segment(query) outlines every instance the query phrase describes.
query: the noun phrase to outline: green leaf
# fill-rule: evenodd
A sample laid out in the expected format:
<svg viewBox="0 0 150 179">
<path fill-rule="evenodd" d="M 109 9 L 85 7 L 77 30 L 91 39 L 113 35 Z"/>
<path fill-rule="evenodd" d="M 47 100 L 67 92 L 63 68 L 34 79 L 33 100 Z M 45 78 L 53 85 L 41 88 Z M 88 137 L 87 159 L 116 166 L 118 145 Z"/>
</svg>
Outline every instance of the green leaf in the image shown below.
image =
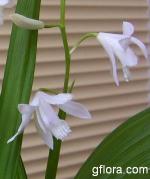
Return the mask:
<svg viewBox="0 0 150 179">
<path fill-rule="evenodd" d="M 114 174 L 103 174 L 105 173 L 100 174 L 96 177 L 92 175 L 92 171 L 93 167 L 99 167 L 100 165 L 104 165 L 107 167 L 122 167 L 122 169 L 123 173 L 126 167 L 135 166 L 135 167 L 139 166 L 150 167 L 150 109 L 147 109 L 132 117 L 127 121 L 120 126 L 109 135 L 103 141 L 95 150 L 81 168 L 75 178 L 76 179 L 90 179 L 94 178 L 107 179 L 148 179 L 150 178 L 150 171 L 149 174 L 136 174 L 138 175 L 132 174 L 124 174 L 120 175 Z"/>
<path fill-rule="evenodd" d="M 22 140 L 22 136 L 17 138 L 19 139 L 10 144 L 7 144 L 7 140 L 15 133 L 21 121 L 21 117 L 17 109 L 17 105 L 20 103 L 28 103 L 30 97 L 34 75 L 35 63 L 37 47 L 37 43 L 38 31 L 32 31 L 26 30 L 19 28 L 14 25 L 12 31 L 10 43 L 5 71 L 2 89 L 0 104 L 0 179 L 16 179 L 16 174 L 20 153 Z M 29 17 L 33 18 L 38 19 L 39 15 L 40 7 L 41 0 L 18 0 L 16 12 Z"/>
<path fill-rule="evenodd" d="M 19 158 L 17 170 L 16 177 L 15 179 L 27 179 L 27 176 L 24 166 L 21 156 Z"/>
</svg>

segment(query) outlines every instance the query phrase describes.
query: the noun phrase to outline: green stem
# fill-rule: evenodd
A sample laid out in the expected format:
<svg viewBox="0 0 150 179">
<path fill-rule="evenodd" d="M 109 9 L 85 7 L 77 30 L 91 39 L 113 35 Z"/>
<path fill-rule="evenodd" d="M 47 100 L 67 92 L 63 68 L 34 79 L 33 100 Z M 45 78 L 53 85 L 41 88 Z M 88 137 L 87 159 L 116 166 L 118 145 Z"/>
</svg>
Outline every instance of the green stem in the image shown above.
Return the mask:
<svg viewBox="0 0 150 179">
<path fill-rule="evenodd" d="M 64 87 L 63 92 L 66 93 L 68 92 L 69 88 L 70 70 L 70 65 L 71 59 L 70 55 L 68 42 L 67 37 L 65 21 L 65 14 L 66 0 L 61 0 L 61 8 L 60 21 L 61 27 L 60 25 L 61 34 L 63 42 L 65 53 L 65 74 Z M 57 169 L 59 160 L 61 144 L 61 141 L 57 140 L 54 137 L 54 148 L 53 152 L 52 150 L 49 151 L 49 155 L 48 160 L 46 174 L 45 179 L 55 179 L 56 177 Z M 61 109 L 59 112 L 59 116 L 60 118 L 65 120 L 66 116 L 66 115 Z"/>
<path fill-rule="evenodd" d="M 68 43 L 66 30 L 65 26 L 62 26 L 61 29 L 61 33 L 64 46 L 65 52 L 65 60 L 66 58 L 65 63 L 66 63 L 65 66 L 66 69 L 64 70 L 66 71 L 65 76 L 64 84 L 64 88 L 63 92 L 66 93 L 68 92 L 69 81 L 70 77 L 70 65 L 71 59 L 69 49 Z"/>
<path fill-rule="evenodd" d="M 71 48 L 70 53 L 71 54 L 77 49 L 82 42 L 88 38 L 90 38 L 94 37 L 94 39 L 97 35 L 97 33 L 88 33 L 84 35 L 83 35 L 77 43 Z"/>
<path fill-rule="evenodd" d="M 68 42 L 66 30 L 65 17 L 66 12 L 65 14 L 66 8 L 65 10 L 66 4 L 66 0 L 61 0 L 61 19 L 60 21 L 61 25 L 60 30 L 61 28 L 61 34 L 63 42 L 65 53 L 65 68 L 66 66 L 65 72 L 64 88 L 63 92 L 67 93 L 68 91 L 69 82 L 70 76 L 70 67 L 71 59 L 70 55 Z"/>
<path fill-rule="evenodd" d="M 59 24 L 49 25 L 51 24 L 47 24 L 43 27 L 46 28 L 53 28 L 57 27 L 60 28 L 60 25 Z"/>
</svg>

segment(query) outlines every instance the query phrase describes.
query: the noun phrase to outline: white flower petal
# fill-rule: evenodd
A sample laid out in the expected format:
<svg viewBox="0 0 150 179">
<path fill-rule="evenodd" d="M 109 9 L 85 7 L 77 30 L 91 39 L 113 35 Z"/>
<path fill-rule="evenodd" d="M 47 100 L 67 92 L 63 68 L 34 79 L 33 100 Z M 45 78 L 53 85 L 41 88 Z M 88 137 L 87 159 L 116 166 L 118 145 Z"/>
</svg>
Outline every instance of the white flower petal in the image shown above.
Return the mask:
<svg viewBox="0 0 150 179">
<path fill-rule="evenodd" d="M 30 103 L 31 106 L 35 106 L 35 107 L 39 106 L 39 97 L 37 96 L 37 92 L 36 94 Z"/>
<path fill-rule="evenodd" d="M 68 114 L 72 115 L 73 116 L 85 119 L 91 119 L 91 115 L 87 109 L 88 108 L 86 108 L 82 105 L 79 103 L 72 101 L 70 101 L 62 105 L 59 105 L 60 108 Z"/>
<path fill-rule="evenodd" d="M 113 72 L 113 77 L 117 86 L 119 86 L 119 82 L 117 72 L 116 60 L 114 54 L 114 53 L 111 47 L 107 41 L 106 40 L 104 36 L 103 38 L 103 34 L 99 33 L 98 38 L 98 39 L 103 47 L 106 51 L 106 52 L 108 55 L 112 64 Z"/>
<path fill-rule="evenodd" d="M 111 52 L 112 55 L 112 51 L 113 49 L 113 54 L 115 54 L 115 55 L 120 61 L 123 66 L 126 66 L 126 64 L 125 52 L 124 48 L 121 46 L 120 41 L 128 38 L 130 37 L 123 35 L 113 34 L 99 33 L 98 38 L 98 40 L 102 43 L 103 47 L 104 45 L 106 46 L 105 49 L 107 51 L 109 51 L 109 55 Z M 109 46 L 110 46 L 112 50 L 111 51 L 110 53 L 110 49 Z"/>
<path fill-rule="evenodd" d="M 115 54 L 118 59 L 124 68 L 127 64 L 126 61 L 126 54 L 124 48 L 120 45 L 119 41 L 118 43 L 114 41 L 112 43 L 112 47 Z"/>
<path fill-rule="evenodd" d="M 55 105 L 67 103 L 65 102 L 72 100 L 73 97 L 72 94 L 68 93 L 61 93 L 57 95 L 49 95 L 43 92 L 38 92 L 37 95 L 38 96 L 41 98 L 43 98 L 47 103 Z"/>
<path fill-rule="evenodd" d="M 124 21 L 123 24 L 123 34 L 126 35 L 131 36 L 134 32 L 134 27 L 131 23 L 127 22 Z"/>
<path fill-rule="evenodd" d="M 140 48 L 144 55 L 147 60 L 148 58 L 148 53 L 146 47 L 143 42 L 142 42 L 138 39 L 134 37 L 131 37 L 131 42 L 135 44 Z"/>
<path fill-rule="evenodd" d="M 131 48 L 128 48 L 126 51 L 126 62 L 128 67 L 132 67 L 137 65 L 138 63 L 138 58 L 135 54 Z"/>
<path fill-rule="evenodd" d="M 47 117 L 46 119 L 44 115 L 43 117 L 43 111 L 41 115 L 41 110 L 37 109 L 36 108 L 37 120 L 35 120 L 36 126 L 38 130 L 39 133 L 44 141 L 46 145 L 48 145 L 49 148 L 53 149 L 53 140 L 52 135 L 56 137 L 57 139 L 64 140 L 64 138 L 68 136 L 68 135 L 71 131 L 67 123 L 67 122 L 64 121 L 59 119 L 57 116 L 57 118 L 54 122 L 50 123 L 52 122 L 45 123 L 45 120 L 49 120 L 50 119 L 48 118 L 52 116 L 48 116 Z"/>
<path fill-rule="evenodd" d="M 73 97 L 72 94 L 67 93 L 65 94 L 66 93 L 62 94 L 64 93 L 53 96 L 49 96 L 49 98 L 46 98 L 46 101 L 51 104 L 58 105 L 59 104 L 63 104 L 67 102 L 68 101 L 72 100 Z"/>
<path fill-rule="evenodd" d="M 112 39 L 116 41 L 116 40 L 119 41 L 123 39 L 129 38 L 129 36 L 121 34 L 109 33 L 100 32 L 97 36 L 98 40 L 99 40 L 99 42 L 101 37 L 106 39 L 107 41 L 112 40 Z"/>
<path fill-rule="evenodd" d="M 21 134 L 28 125 L 31 120 L 32 114 L 33 113 L 35 109 L 28 105 L 23 104 L 19 104 L 21 105 L 18 105 L 18 108 L 22 115 L 22 121 L 20 125 L 16 134 L 6 142 L 9 143 L 13 141 L 19 134 Z"/>
<path fill-rule="evenodd" d="M 26 114 L 33 115 L 31 114 L 35 111 L 35 107 L 32 106 L 27 104 L 19 104 L 18 107 L 19 112 L 22 114 Z"/>
<path fill-rule="evenodd" d="M 56 113 L 51 106 L 52 105 L 50 105 L 44 101 L 45 100 L 40 99 L 39 104 L 39 110 L 41 117 L 41 119 L 46 127 L 49 128 L 51 125 L 52 124 L 56 123 L 59 119 Z"/>
<path fill-rule="evenodd" d="M 39 132 L 39 129 L 38 131 L 41 137 L 44 141 L 44 142 L 49 148 L 49 149 L 53 150 L 54 147 L 53 144 L 54 146 L 53 141 L 53 137 L 51 133 L 52 132 L 45 133 L 41 132 L 43 131 Z"/>
<path fill-rule="evenodd" d="M 43 120 L 42 119 L 39 109 L 40 108 L 36 108 L 35 122 L 36 126 L 37 124 L 36 128 L 37 126 L 39 130 L 39 128 L 43 131 L 44 131 L 45 134 L 47 130 Z"/>
<path fill-rule="evenodd" d="M 47 130 L 43 124 L 41 122 L 43 121 L 40 119 L 40 115 L 37 115 L 37 120 L 35 120 L 35 124 L 39 134 L 44 141 L 44 142 L 49 148 L 53 150 L 53 137 L 51 131 Z M 39 122 L 40 120 L 40 124 Z"/>
</svg>

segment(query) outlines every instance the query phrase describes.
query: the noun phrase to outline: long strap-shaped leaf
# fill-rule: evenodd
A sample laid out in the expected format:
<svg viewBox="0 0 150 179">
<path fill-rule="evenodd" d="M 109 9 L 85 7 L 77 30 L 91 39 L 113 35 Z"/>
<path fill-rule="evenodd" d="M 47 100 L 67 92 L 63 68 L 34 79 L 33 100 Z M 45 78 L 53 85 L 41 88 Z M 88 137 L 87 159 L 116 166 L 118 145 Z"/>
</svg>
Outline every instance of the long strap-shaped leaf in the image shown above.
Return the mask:
<svg viewBox="0 0 150 179">
<path fill-rule="evenodd" d="M 18 103 L 28 103 L 30 97 L 32 86 L 33 81 L 35 64 L 37 44 L 37 40 L 38 32 L 36 31 L 32 31 L 21 29 L 15 26 L 13 26 L 10 43 L 7 60 L 2 88 L 1 98 L 0 105 L 0 179 L 16 179 L 16 172 L 18 161 L 20 154 L 21 145 L 22 141 L 22 136 L 16 141 L 10 144 L 7 144 L 7 140 L 15 133 L 21 120 L 17 108 Z M 18 0 L 16 12 L 21 14 L 33 18 L 38 19 L 39 15 L 40 6 L 41 0 Z"/>
<path fill-rule="evenodd" d="M 17 166 L 17 171 L 15 179 L 27 179 L 27 175 L 24 167 L 23 161 L 22 161 L 21 157 L 19 157 L 18 168 Z"/>
<path fill-rule="evenodd" d="M 149 179 L 150 177 L 150 171 L 148 174 L 146 168 L 144 172 L 140 171 L 142 173 L 140 174 L 127 174 L 126 171 L 126 167 L 135 167 L 139 166 L 142 167 L 150 167 L 150 109 L 148 109 L 132 117 L 126 122 L 119 127 L 107 137 L 104 140 L 95 150 L 82 167 L 79 171 L 75 178 L 76 179 L 90 179 L 94 178 L 105 179 Z M 122 172 L 124 173 L 116 174 L 110 174 L 106 173 L 101 169 L 102 172 L 100 174 L 100 168 L 96 169 L 96 168 L 92 171 L 93 167 L 98 167 L 101 165 L 105 165 L 105 167 L 118 167 L 122 167 Z M 118 168 L 118 171 L 121 170 Z"/>
</svg>

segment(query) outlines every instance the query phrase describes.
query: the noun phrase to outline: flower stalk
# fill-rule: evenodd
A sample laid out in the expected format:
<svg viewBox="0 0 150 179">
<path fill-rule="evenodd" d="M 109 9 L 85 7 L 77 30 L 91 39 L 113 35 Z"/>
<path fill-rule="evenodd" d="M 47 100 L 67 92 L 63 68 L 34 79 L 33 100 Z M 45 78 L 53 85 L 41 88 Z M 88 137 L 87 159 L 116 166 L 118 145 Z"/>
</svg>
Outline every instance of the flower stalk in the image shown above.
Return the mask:
<svg viewBox="0 0 150 179">
<path fill-rule="evenodd" d="M 83 41 L 89 38 L 93 38 L 92 37 L 96 38 L 98 34 L 99 33 L 94 33 L 90 32 L 92 33 L 88 33 L 82 36 L 78 42 L 70 49 L 70 54 L 72 54 L 79 46 Z"/>
<path fill-rule="evenodd" d="M 57 28 L 55 27 L 60 28 L 60 24 L 52 24 L 54 25 L 49 24 L 45 24 L 44 28 Z"/>
<path fill-rule="evenodd" d="M 66 14 L 66 0 L 61 0 L 61 4 L 60 21 L 60 29 L 63 43 L 65 52 L 65 72 L 64 87 L 63 92 L 66 93 L 68 92 L 69 88 L 70 70 L 70 64 L 71 60 L 70 51 L 68 43 L 68 40 L 66 30 L 65 18 Z M 60 152 L 61 146 L 61 141 L 54 139 L 54 150 L 50 150 L 49 153 L 48 161 L 47 166 L 46 172 L 45 179 L 54 179 L 56 178 L 57 170 L 59 159 Z M 59 117 L 64 120 L 65 120 L 66 116 L 66 112 L 65 114 L 61 109 L 59 112 Z"/>
</svg>

